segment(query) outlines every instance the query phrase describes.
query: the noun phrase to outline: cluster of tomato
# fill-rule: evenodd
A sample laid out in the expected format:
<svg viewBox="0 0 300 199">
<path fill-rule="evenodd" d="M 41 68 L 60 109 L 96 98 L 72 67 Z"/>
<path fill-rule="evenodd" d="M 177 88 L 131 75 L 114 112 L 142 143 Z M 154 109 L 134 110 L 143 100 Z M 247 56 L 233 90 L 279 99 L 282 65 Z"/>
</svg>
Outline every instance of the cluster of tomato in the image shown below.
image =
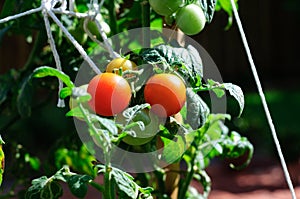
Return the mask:
<svg viewBox="0 0 300 199">
<path fill-rule="evenodd" d="M 193 35 L 197 34 L 202 31 L 204 27 L 206 22 L 206 18 L 204 13 L 202 9 L 199 5 L 194 3 L 186 5 L 185 0 L 149 0 L 149 3 L 153 10 L 160 15 L 164 16 L 165 18 L 166 23 L 171 24 L 175 21 L 176 24 L 179 29 L 183 32 L 188 35 Z"/>
<path fill-rule="evenodd" d="M 131 88 L 127 80 L 118 74 L 119 69 L 123 71 L 130 70 L 137 70 L 137 65 L 133 62 L 124 58 L 115 58 L 106 66 L 106 72 L 95 76 L 88 84 L 87 92 L 93 97 L 89 102 L 89 104 L 96 113 L 103 116 L 112 116 L 122 112 L 123 110 L 127 108 L 130 102 L 132 93 Z M 184 83 L 178 75 L 167 73 L 160 74 L 156 74 L 149 78 L 145 85 L 144 92 L 144 96 L 145 102 L 151 104 L 151 111 L 160 117 L 167 117 L 178 113 L 184 105 L 186 98 L 186 88 Z"/>
<path fill-rule="evenodd" d="M 143 89 L 143 96 L 145 102 L 151 105 L 151 110 L 145 109 L 138 113 L 133 120 L 134 122 L 141 121 L 145 124 L 145 128 L 142 132 L 137 126 L 133 129 L 137 135 L 136 134 L 137 139 L 133 139 L 128 135 L 122 140 L 126 143 L 133 145 L 140 145 L 149 141 L 155 134 L 159 128 L 159 123 L 168 117 L 174 115 L 179 112 L 184 105 L 186 100 L 186 87 L 182 79 L 175 74 L 167 73 L 161 73 L 159 74 L 155 74 L 147 80 Z M 134 70 L 138 69 L 135 63 L 125 58 L 115 58 L 106 66 L 106 72 L 97 75 L 92 78 L 87 86 L 87 91 L 92 97 L 88 103 L 91 109 L 100 116 L 116 116 L 116 122 L 120 122 L 125 121 L 122 112 L 129 106 L 132 95 L 132 90 L 130 85 L 126 79 L 119 75 L 119 71 Z"/>
</svg>

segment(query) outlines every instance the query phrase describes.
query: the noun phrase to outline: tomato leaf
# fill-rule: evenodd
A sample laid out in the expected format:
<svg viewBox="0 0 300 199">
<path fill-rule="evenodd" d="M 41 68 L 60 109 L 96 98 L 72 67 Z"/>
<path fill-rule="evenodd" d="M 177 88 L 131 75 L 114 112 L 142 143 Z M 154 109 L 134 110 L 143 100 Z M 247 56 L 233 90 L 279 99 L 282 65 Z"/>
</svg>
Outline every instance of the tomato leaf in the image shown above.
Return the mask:
<svg viewBox="0 0 300 199">
<path fill-rule="evenodd" d="M 227 13 L 228 17 L 228 23 L 226 27 L 225 26 L 225 30 L 227 30 L 231 27 L 233 20 L 233 10 L 231 4 L 231 2 L 227 0 L 218 0 L 216 4 L 215 10 L 218 11 L 223 10 Z M 235 4 L 237 7 L 238 9 L 238 0 L 235 0 Z"/>
<path fill-rule="evenodd" d="M 29 188 L 26 193 L 25 196 L 26 199 L 41 199 L 39 198 L 57 199 L 63 195 L 63 193 L 61 185 L 54 181 L 50 180 L 45 176 L 43 176 L 41 177 L 32 181 L 32 186 L 30 187 Z"/>
<path fill-rule="evenodd" d="M 207 23 L 210 23 L 212 20 L 214 15 L 216 3 L 217 3 L 217 0 L 199 0 L 199 2 L 204 12 L 206 19 Z"/>
<path fill-rule="evenodd" d="M 164 145 L 162 157 L 162 159 L 166 162 L 171 164 L 172 163 L 179 161 L 182 156 L 186 150 L 186 146 L 184 141 L 184 137 L 181 135 L 175 135 L 175 138 L 172 140 L 169 139 L 164 137 L 161 137 L 162 142 L 163 140 Z"/>
<path fill-rule="evenodd" d="M 76 175 L 78 174 L 70 176 L 67 180 L 67 183 L 72 193 L 73 194 L 77 197 L 80 198 L 84 198 L 85 194 L 86 195 L 88 187 L 88 183 L 92 180 L 92 177 L 87 175 Z"/>
<path fill-rule="evenodd" d="M 201 184 L 203 189 L 202 193 L 199 193 L 197 189 L 191 186 L 190 186 L 187 194 L 187 198 L 192 199 L 203 199 L 208 198 L 209 195 L 211 190 L 211 180 L 209 176 L 208 175 L 205 170 L 200 170 L 196 169 L 194 174 L 193 177 L 193 179 Z"/>
<path fill-rule="evenodd" d="M 224 83 L 223 85 L 225 89 L 229 91 L 230 95 L 234 97 L 237 101 L 239 105 L 240 109 L 239 116 L 242 114 L 244 107 L 245 104 L 244 99 L 244 95 L 242 89 L 238 86 L 231 83 Z"/>
<path fill-rule="evenodd" d="M 246 167 L 250 162 L 251 158 L 252 158 L 254 149 L 252 144 L 250 143 L 246 137 L 243 137 L 238 133 L 234 131 L 229 134 L 231 135 L 226 137 L 221 144 L 223 148 L 224 153 L 223 151 L 222 157 L 229 158 L 236 158 L 241 156 L 247 153 L 247 158 L 243 164 L 237 166 L 233 164 L 230 164 L 230 168 L 231 167 L 235 169 L 241 169 Z"/>
<path fill-rule="evenodd" d="M 91 119 L 94 123 L 96 121 L 100 123 L 102 127 L 103 128 L 109 131 L 110 134 L 114 135 L 118 135 L 118 130 L 116 126 L 114 121 L 110 119 L 107 119 L 94 114 L 90 114 Z"/>
<path fill-rule="evenodd" d="M 125 172 L 116 168 L 112 168 L 112 170 L 111 170 L 113 178 L 117 186 L 122 193 L 127 195 L 129 198 L 136 199 L 138 196 L 139 190 L 139 186 L 134 182 L 134 178 L 132 176 Z"/>
<path fill-rule="evenodd" d="M 194 129 L 196 129 L 203 125 L 205 123 L 210 112 L 209 108 L 206 103 L 202 100 L 200 96 L 195 93 L 191 88 L 187 88 L 186 94 L 187 100 L 186 99 L 187 103 L 186 122 Z"/>
<path fill-rule="evenodd" d="M 68 87 L 64 87 L 64 88 L 60 90 L 59 97 L 62 99 L 64 99 L 72 94 L 72 89 Z"/>
<path fill-rule="evenodd" d="M 37 68 L 33 71 L 32 76 L 32 77 L 37 78 L 42 78 L 48 76 L 54 76 L 58 78 L 65 83 L 68 87 L 72 88 L 75 87 L 73 83 L 70 79 L 70 77 L 61 71 L 60 71 L 57 69 L 50 67 L 46 66 L 42 66 L 42 67 Z"/>
<path fill-rule="evenodd" d="M 186 47 L 180 47 L 177 43 L 175 47 L 168 45 L 159 45 L 153 48 L 149 49 L 143 50 L 140 55 L 143 59 L 150 64 L 162 64 L 163 70 L 167 70 L 165 64 L 168 64 L 172 69 L 177 71 L 182 77 L 194 87 L 201 85 L 201 78 L 203 75 L 203 71 L 202 60 L 197 50 L 191 44 Z"/>
</svg>

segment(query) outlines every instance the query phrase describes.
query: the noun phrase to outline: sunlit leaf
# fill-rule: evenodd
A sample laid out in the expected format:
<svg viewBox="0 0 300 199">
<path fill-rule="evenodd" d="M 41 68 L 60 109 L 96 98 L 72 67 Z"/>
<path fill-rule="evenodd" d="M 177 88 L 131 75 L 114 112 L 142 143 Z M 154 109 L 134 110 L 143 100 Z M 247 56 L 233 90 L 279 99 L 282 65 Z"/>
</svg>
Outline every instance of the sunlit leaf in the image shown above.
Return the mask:
<svg viewBox="0 0 300 199">
<path fill-rule="evenodd" d="M 70 79 L 70 77 L 61 71 L 58 70 L 58 69 L 46 66 L 41 66 L 43 67 L 36 68 L 33 72 L 32 77 L 37 78 L 41 78 L 49 76 L 53 76 L 56 77 L 65 83 L 68 87 L 73 88 L 74 86 L 73 82 Z"/>
</svg>

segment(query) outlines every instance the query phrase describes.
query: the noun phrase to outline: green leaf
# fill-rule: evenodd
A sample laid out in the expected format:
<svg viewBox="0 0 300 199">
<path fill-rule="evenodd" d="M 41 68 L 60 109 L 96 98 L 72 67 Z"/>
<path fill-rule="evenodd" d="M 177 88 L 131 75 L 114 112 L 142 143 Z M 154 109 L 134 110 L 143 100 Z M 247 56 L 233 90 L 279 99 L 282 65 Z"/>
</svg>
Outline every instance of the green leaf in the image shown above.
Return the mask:
<svg viewBox="0 0 300 199">
<path fill-rule="evenodd" d="M 61 185 L 54 181 L 50 180 L 45 176 L 43 176 L 41 177 L 32 181 L 32 186 L 30 187 L 29 188 L 26 193 L 25 196 L 26 199 L 58 199 L 63 194 L 62 190 Z"/>
<path fill-rule="evenodd" d="M 49 76 L 53 76 L 58 78 L 65 83 L 68 87 L 72 88 L 75 87 L 73 83 L 70 79 L 70 77 L 61 71 L 60 71 L 57 69 L 51 67 L 45 66 L 41 66 L 43 67 L 36 68 L 33 72 L 32 77 L 37 78 L 41 78 Z"/>
<path fill-rule="evenodd" d="M 245 104 L 244 99 L 244 95 L 242 89 L 238 86 L 231 83 L 224 83 L 223 85 L 225 89 L 229 91 L 230 95 L 232 95 L 237 101 L 239 105 L 240 109 L 239 116 L 242 114 L 244 107 Z"/>
<path fill-rule="evenodd" d="M 233 12 L 230 0 L 217 0 L 217 3 L 215 9 L 217 11 L 224 10 L 228 15 L 228 23 L 225 29 L 226 30 L 227 30 L 231 27 L 233 20 Z M 236 7 L 238 8 L 238 0 L 234 0 L 235 2 Z"/>
<path fill-rule="evenodd" d="M 113 168 L 111 172 L 112 172 L 113 179 L 114 179 L 116 184 L 120 191 L 121 191 L 125 194 L 130 198 L 135 199 L 138 197 L 139 190 L 139 186 L 134 182 L 134 178 L 132 176 L 125 172 L 116 168 Z"/>
<path fill-rule="evenodd" d="M 193 176 L 194 179 L 200 183 L 201 183 L 201 184 L 203 188 L 203 192 L 201 196 L 204 198 L 208 198 L 209 195 L 211 190 L 211 185 L 212 185 L 210 177 L 208 175 L 205 170 L 197 170 Z"/>
<path fill-rule="evenodd" d="M 61 99 L 65 99 L 67 97 L 72 95 L 72 89 L 70 87 L 66 87 L 62 89 L 61 88 L 59 95 L 59 96 Z"/>
<path fill-rule="evenodd" d="M 199 86 L 201 82 L 201 78 L 203 75 L 203 71 L 202 60 L 196 48 L 194 48 L 191 44 L 186 47 L 181 47 L 177 44 L 173 44 L 178 46 L 174 47 L 169 45 L 159 45 L 153 48 L 149 49 L 143 50 L 140 55 L 143 59 L 150 64 L 163 64 L 163 70 L 167 70 L 165 64 L 169 65 L 172 69 L 176 71 L 188 82 L 193 86 Z"/>
<path fill-rule="evenodd" d="M 72 176 L 68 178 L 67 182 L 70 189 L 72 193 L 73 194 L 77 197 L 80 198 L 84 198 L 85 194 L 86 195 L 88 187 L 88 183 L 92 180 L 92 177 L 87 175 L 72 175 Z"/>
<path fill-rule="evenodd" d="M 31 157 L 29 153 L 26 153 L 24 157 L 25 158 L 25 162 L 28 162 L 30 164 L 31 168 L 35 169 L 33 170 L 38 170 L 40 167 L 40 162 L 39 158 L 35 157 Z"/>
<path fill-rule="evenodd" d="M 76 107 L 67 112 L 66 115 L 67 117 L 71 117 L 84 118 L 84 116 L 79 106 Z"/>
<path fill-rule="evenodd" d="M 224 153 L 223 151 L 222 157 L 229 158 L 237 158 L 247 153 L 247 158 L 243 164 L 239 165 L 235 166 L 237 165 L 230 164 L 231 167 L 235 169 L 241 169 L 246 167 L 250 162 L 252 158 L 254 149 L 252 144 L 250 143 L 246 137 L 244 137 L 240 136 L 240 134 L 234 131 L 232 132 L 231 133 L 229 137 L 228 135 L 221 144 L 223 148 Z"/>
<path fill-rule="evenodd" d="M 212 20 L 214 15 L 216 3 L 217 3 L 217 0 L 199 0 L 199 2 L 204 12 L 206 19 L 207 23 L 210 23 Z M 228 1 L 229 3 L 229 0 Z"/>
<path fill-rule="evenodd" d="M 186 147 L 183 136 L 179 135 L 175 135 L 175 138 L 172 140 L 169 139 L 164 137 L 161 137 L 162 142 L 163 140 L 164 145 L 162 157 L 162 159 L 166 162 L 171 164 L 172 163 L 179 161 L 182 156 L 186 150 Z"/>
<path fill-rule="evenodd" d="M 114 121 L 110 119 L 104 118 L 97 115 L 91 114 L 91 119 L 93 122 L 98 121 L 104 129 L 108 130 L 112 135 L 118 135 L 118 130 L 116 126 Z"/>
<path fill-rule="evenodd" d="M 205 123 L 210 112 L 209 108 L 206 103 L 202 100 L 200 96 L 195 93 L 191 88 L 187 88 L 186 94 L 187 100 L 186 98 L 187 104 L 187 109 L 186 122 L 194 129 L 196 129 L 203 125 Z"/>
<path fill-rule="evenodd" d="M 209 79 L 207 80 L 208 84 L 208 86 L 207 84 L 209 90 L 211 90 L 215 93 L 218 98 L 220 98 L 224 96 L 225 95 L 225 91 L 224 90 L 223 85 L 218 82 L 215 81 L 211 79 Z"/>
<path fill-rule="evenodd" d="M 61 185 L 54 181 L 51 181 L 53 182 L 47 184 L 41 191 L 40 196 L 41 199 L 57 199 L 61 197 L 63 192 L 62 189 Z"/>
</svg>

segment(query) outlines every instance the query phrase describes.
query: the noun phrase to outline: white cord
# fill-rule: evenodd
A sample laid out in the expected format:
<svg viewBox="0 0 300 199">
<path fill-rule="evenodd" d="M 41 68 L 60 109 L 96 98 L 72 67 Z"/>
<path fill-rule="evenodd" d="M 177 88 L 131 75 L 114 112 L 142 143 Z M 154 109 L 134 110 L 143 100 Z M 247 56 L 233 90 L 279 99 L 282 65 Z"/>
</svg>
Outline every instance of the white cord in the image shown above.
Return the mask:
<svg viewBox="0 0 300 199">
<path fill-rule="evenodd" d="M 244 47 L 246 51 L 251 68 L 258 90 L 263 106 L 267 120 L 269 124 L 273 138 L 281 163 L 282 168 L 289 188 L 293 199 L 297 199 L 293 185 L 290 176 L 281 148 L 274 125 L 272 121 L 272 118 L 267 104 L 263 90 L 261 84 L 252 56 L 250 50 L 242 25 L 234 0 L 230 0 L 232 5 L 233 11 L 240 33 Z"/>
<path fill-rule="evenodd" d="M 11 16 L 6 17 L 2 19 L 0 19 L 0 24 L 3 23 L 7 22 L 11 20 L 12 20 L 28 15 L 41 11 L 43 7 L 41 5 L 40 7 L 26 11 L 22 13 L 21 13 Z"/>
<path fill-rule="evenodd" d="M 57 51 L 54 39 L 52 33 L 50 23 L 48 18 L 47 11 L 45 8 L 42 12 L 46 29 L 48 40 L 48 41 L 50 45 L 51 50 L 53 54 L 57 69 L 60 71 L 62 71 L 61 63 L 59 55 Z M 60 98 L 58 98 L 58 101 L 57 106 L 60 107 L 65 107 L 65 105 L 64 100 L 63 100 Z M 59 88 L 58 95 L 63 87 L 63 83 L 61 79 L 59 79 Z"/>
</svg>

